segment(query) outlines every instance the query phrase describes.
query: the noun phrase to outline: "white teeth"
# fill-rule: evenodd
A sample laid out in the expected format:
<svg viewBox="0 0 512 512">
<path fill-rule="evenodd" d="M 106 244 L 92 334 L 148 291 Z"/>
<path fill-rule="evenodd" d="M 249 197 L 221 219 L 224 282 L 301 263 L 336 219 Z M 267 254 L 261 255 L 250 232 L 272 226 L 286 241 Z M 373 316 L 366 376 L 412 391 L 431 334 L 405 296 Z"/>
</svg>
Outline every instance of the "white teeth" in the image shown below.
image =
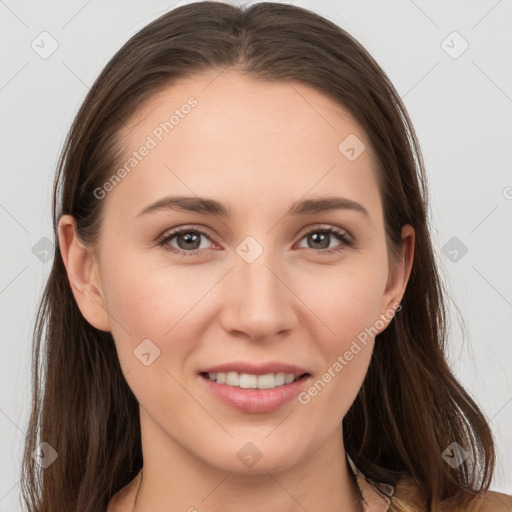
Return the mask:
<svg viewBox="0 0 512 512">
<path fill-rule="evenodd" d="M 291 383 L 294 379 L 295 378 L 294 374 L 286 374 L 285 377 L 285 384 L 287 384 Z"/>
<path fill-rule="evenodd" d="M 291 383 L 295 380 L 295 374 L 282 372 L 274 374 L 273 373 L 262 375 L 247 374 L 245 373 L 240 374 L 236 372 L 213 372 L 208 374 L 208 379 L 221 384 L 225 384 L 230 386 L 243 388 L 246 389 L 269 389 Z"/>
<path fill-rule="evenodd" d="M 286 374 L 282 373 L 279 373 L 275 374 L 275 385 L 278 386 L 285 384 L 286 378 Z M 294 375 L 292 374 L 288 374 L 291 375 L 294 377 Z"/>
<path fill-rule="evenodd" d="M 241 374 L 239 377 L 239 386 L 242 388 L 258 388 L 258 377 L 255 375 L 245 374 Z"/>
<path fill-rule="evenodd" d="M 238 373 L 234 372 L 227 372 L 226 377 L 226 384 L 232 386 L 239 386 L 239 377 Z"/>
<path fill-rule="evenodd" d="M 258 389 L 268 389 L 276 387 L 275 382 L 275 378 L 274 374 L 264 374 L 266 375 L 261 375 L 257 377 L 257 385 Z"/>
</svg>

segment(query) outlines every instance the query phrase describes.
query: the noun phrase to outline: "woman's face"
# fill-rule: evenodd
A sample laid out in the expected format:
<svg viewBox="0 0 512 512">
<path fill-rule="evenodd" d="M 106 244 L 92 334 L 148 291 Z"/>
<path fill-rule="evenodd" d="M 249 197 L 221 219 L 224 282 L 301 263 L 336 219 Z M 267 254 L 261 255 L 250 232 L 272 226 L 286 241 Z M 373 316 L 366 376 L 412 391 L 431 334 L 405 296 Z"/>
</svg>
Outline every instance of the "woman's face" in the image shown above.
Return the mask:
<svg viewBox="0 0 512 512">
<path fill-rule="evenodd" d="M 375 333 L 384 330 L 404 292 L 412 260 L 413 230 L 404 230 L 404 259 L 395 272 L 391 274 L 386 249 L 382 204 L 376 182 L 376 167 L 367 137 L 346 110 L 316 90 L 297 83 L 259 82 L 227 70 L 180 81 L 157 95 L 131 119 L 121 137 L 126 152 L 111 180 L 95 193 L 105 208 L 100 241 L 90 266 L 69 268 L 85 277 L 82 284 L 89 293 L 74 293 L 85 317 L 97 328 L 112 331 L 124 375 L 140 404 L 145 453 L 184 452 L 218 468 L 236 472 L 273 470 L 291 467 L 340 436 L 341 422 L 361 387 L 371 356 Z M 307 372 L 298 382 L 264 390 L 238 388 L 235 375 L 226 377 L 232 385 L 211 382 L 202 372 L 224 365 L 232 365 L 228 370 L 250 375 L 241 378 L 248 387 L 276 385 L 276 377 L 257 378 L 257 374 Z M 326 199 L 339 201 L 329 210 L 317 201 Z M 191 198 L 180 207 L 170 200 L 180 197 Z M 185 232 L 164 240 L 177 229 Z"/>
</svg>

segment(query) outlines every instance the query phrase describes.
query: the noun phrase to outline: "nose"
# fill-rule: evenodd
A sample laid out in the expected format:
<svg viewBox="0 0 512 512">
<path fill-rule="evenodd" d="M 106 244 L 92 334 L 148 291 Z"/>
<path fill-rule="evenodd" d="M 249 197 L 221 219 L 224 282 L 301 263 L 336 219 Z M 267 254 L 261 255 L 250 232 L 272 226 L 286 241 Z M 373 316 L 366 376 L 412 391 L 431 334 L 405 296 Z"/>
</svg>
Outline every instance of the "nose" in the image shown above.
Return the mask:
<svg viewBox="0 0 512 512">
<path fill-rule="evenodd" d="M 240 258 L 223 281 L 224 291 L 223 295 L 224 299 L 220 315 L 220 320 L 223 327 L 228 333 L 240 336 L 240 332 L 252 340 L 259 341 L 268 341 L 294 329 L 297 322 L 297 306 L 300 302 L 292 291 L 283 270 L 267 252 L 263 251 L 256 261 L 249 263 Z"/>
</svg>

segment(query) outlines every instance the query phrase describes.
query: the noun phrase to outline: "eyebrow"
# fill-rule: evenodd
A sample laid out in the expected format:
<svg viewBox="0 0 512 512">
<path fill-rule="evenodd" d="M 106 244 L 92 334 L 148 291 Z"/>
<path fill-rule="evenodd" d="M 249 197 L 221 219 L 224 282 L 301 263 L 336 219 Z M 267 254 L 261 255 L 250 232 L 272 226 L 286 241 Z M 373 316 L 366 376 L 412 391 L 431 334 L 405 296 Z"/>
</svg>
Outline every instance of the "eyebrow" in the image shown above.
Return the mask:
<svg viewBox="0 0 512 512">
<path fill-rule="evenodd" d="M 226 218 L 231 216 L 231 209 L 219 202 L 215 200 L 207 198 L 190 196 L 169 196 L 163 198 L 152 204 L 144 208 L 137 216 L 138 217 L 157 211 L 166 210 L 176 210 L 192 212 L 201 214 L 218 216 Z M 296 203 L 290 208 L 286 214 L 294 216 L 312 214 L 325 211 L 340 210 L 352 210 L 369 217 L 368 211 L 359 203 L 347 198 L 337 197 L 325 197 L 323 198 L 302 200 Z"/>
</svg>

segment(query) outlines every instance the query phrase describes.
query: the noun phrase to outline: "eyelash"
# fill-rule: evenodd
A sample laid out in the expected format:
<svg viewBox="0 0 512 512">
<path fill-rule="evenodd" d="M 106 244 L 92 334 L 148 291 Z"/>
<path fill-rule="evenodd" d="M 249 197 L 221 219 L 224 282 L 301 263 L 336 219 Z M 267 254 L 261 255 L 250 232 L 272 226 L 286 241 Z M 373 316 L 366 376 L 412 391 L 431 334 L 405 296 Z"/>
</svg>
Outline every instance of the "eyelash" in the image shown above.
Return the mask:
<svg viewBox="0 0 512 512">
<path fill-rule="evenodd" d="M 304 233 L 300 240 L 314 233 L 327 233 L 334 236 L 340 240 L 341 244 L 329 249 L 310 249 L 322 255 L 327 255 L 335 253 L 342 250 L 346 247 L 354 247 L 354 242 L 351 237 L 344 232 L 330 226 L 329 228 L 316 228 Z M 211 237 L 204 231 L 195 227 L 193 228 L 186 228 L 177 230 L 165 235 L 158 240 L 158 246 L 162 247 L 164 250 L 184 256 L 194 256 L 203 249 L 197 249 L 190 251 L 184 251 L 173 247 L 167 244 L 178 235 L 185 233 L 198 233 L 209 239 Z"/>
</svg>

